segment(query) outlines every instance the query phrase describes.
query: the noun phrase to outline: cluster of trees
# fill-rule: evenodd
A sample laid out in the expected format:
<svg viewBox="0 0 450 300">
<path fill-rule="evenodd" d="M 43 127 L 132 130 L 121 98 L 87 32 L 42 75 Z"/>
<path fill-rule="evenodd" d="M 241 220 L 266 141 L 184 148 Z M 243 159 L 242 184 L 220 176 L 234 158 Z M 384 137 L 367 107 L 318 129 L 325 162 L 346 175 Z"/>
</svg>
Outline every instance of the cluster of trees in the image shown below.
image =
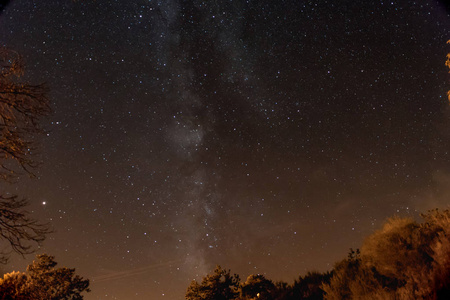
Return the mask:
<svg viewBox="0 0 450 300">
<path fill-rule="evenodd" d="M 450 214 L 448 210 L 441 212 L 436 209 L 423 215 L 424 222 L 418 223 L 408 218 L 392 218 L 386 222 L 383 228 L 368 237 L 364 243 L 360 252 L 352 253 L 349 258 L 336 264 L 331 281 L 323 286 L 327 299 L 450 299 Z"/>
<path fill-rule="evenodd" d="M 409 218 L 394 217 L 388 220 L 381 229 L 368 237 L 362 245 L 361 250 L 351 251 L 346 259 L 336 263 L 332 271 L 325 273 L 309 273 L 295 281 L 292 285 L 282 282 L 274 282 L 261 275 L 250 275 L 245 282 L 241 283 L 238 275 L 231 275 L 229 271 L 216 267 L 213 274 L 205 276 L 200 284 L 193 280 L 187 290 L 186 299 L 191 300 L 234 299 L 239 300 L 262 299 L 266 300 L 315 299 L 328 299 L 332 300 L 353 299 L 407 300 L 412 299 L 450 299 L 450 210 L 440 211 L 436 209 L 422 215 L 424 221 L 419 223 Z"/>
<path fill-rule="evenodd" d="M 187 289 L 186 299 L 191 300 L 228 300 L 232 299 L 241 300 L 262 299 L 260 300 L 284 299 L 282 300 L 305 299 L 311 300 L 318 299 L 323 299 L 323 291 L 321 287 L 324 282 L 329 282 L 332 273 L 326 273 L 310 272 L 304 277 L 301 276 L 291 285 L 281 281 L 275 282 L 260 274 L 248 276 L 245 282 L 241 283 L 239 275 L 235 274 L 231 275 L 230 270 L 223 269 L 217 265 L 213 273 L 204 277 L 201 283 L 193 281 Z"/>
<path fill-rule="evenodd" d="M 6 274 L 0 280 L 0 300 L 4 300 L 11 299 L 20 300 L 39 299 L 43 300 L 66 299 L 78 300 L 83 299 L 82 292 L 89 292 L 89 280 L 85 279 L 75 274 L 75 269 L 65 268 L 54 268 L 57 264 L 54 260 L 54 256 L 44 255 L 36 255 L 36 260 L 28 266 L 26 272 L 14 272 Z"/>
</svg>

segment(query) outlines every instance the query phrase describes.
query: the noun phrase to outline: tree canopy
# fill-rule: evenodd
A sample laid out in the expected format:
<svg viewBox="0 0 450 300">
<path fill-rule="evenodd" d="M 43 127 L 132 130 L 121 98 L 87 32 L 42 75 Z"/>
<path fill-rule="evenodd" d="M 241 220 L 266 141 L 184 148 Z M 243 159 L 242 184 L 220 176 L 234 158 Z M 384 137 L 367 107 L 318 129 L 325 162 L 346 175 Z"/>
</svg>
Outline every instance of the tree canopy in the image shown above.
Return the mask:
<svg viewBox="0 0 450 300">
<path fill-rule="evenodd" d="M 325 299 L 450 299 L 450 211 L 433 210 L 423 215 L 424 222 L 418 223 L 412 219 L 395 217 L 388 220 L 381 229 L 368 237 L 363 244 L 360 255 L 356 257 L 351 257 L 336 264 L 330 283 L 324 285 Z"/>
<path fill-rule="evenodd" d="M 216 267 L 213 273 L 204 277 L 200 285 L 197 281 L 193 281 L 187 290 L 186 299 L 193 300 L 223 300 L 234 299 L 238 295 L 238 291 L 239 285 L 240 280 L 238 275 L 231 275 L 229 270 L 222 269 L 220 266 L 216 266 Z"/>
<path fill-rule="evenodd" d="M 28 299 L 53 300 L 79 300 L 83 299 L 82 292 L 89 292 L 89 280 L 85 279 L 75 274 L 75 269 L 67 268 L 55 268 L 57 264 L 52 256 L 44 254 L 36 256 L 36 260 L 28 266 L 26 272 L 14 272 L 6 274 L 0 280 L 0 300 L 13 299 L 17 300 Z"/>
<path fill-rule="evenodd" d="M 244 283 L 240 283 L 238 275 L 231 276 L 230 272 L 217 267 L 212 275 L 207 275 L 200 284 L 195 281 L 189 286 L 186 296 L 188 300 L 223 299 L 248 300 L 260 299 L 269 300 L 312 300 L 327 299 L 332 300 L 355 299 L 384 299 L 388 300 L 431 299 L 450 299 L 450 210 L 441 211 L 436 209 L 422 215 L 423 222 L 418 222 L 410 218 L 393 217 L 387 220 L 382 228 L 366 238 L 360 250 L 350 250 L 348 257 L 336 263 L 332 271 L 323 273 L 315 272 L 308 272 L 305 276 L 301 276 L 291 285 L 284 282 L 274 282 L 260 274 L 250 275 Z"/>
<path fill-rule="evenodd" d="M 297 300 L 301 299 L 308 300 L 316 300 L 323 299 L 323 291 L 321 287 L 323 283 L 329 281 L 330 273 L 323 274 L 316 272 L 311 272 L 295 281 L 292 286 L 284 282 L 274 282 L 261 274 L 252 274 L 247 277 L 246 281 L 241 283 L 238 274 L 231 275 L 230 270 L 226 271 L 219 266 L 217 266 L 213 273 L 205 276 L 200 284 L 194 280 L 187 289 L 186 299 L 191 300 L 218 300 L 222 299 L 233 300 Z"/>
</svg>

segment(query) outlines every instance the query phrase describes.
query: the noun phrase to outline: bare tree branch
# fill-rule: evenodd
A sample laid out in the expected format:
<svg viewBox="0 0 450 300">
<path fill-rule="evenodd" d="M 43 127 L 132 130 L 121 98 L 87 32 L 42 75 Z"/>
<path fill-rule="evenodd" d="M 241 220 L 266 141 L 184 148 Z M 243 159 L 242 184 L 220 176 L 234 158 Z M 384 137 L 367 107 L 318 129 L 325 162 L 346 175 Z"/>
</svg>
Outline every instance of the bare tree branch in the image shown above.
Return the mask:
<svg viewBox="0 0 450 300">
<path fill-rule="evenodd" d="M 29 212 L 24 209 L 29 203 L 24 199 L 18 199 L 17 196 L 6 197 L 0 196 L 0 238 L 8 243 L 5 247 L 10 248 L 15 252 L 22 255 L 33 253 L 36 245 L 39 246 L 44 241 L 46 234 L 51 233 L 49 224 L 42 224 L 33 219 L 29 216 Z M 9 254 L 7 251 L 3 250 L 0 257 L 0 262 L 5 263 Z"/>
<path fill-rule="evenodd" d="M 0 157 L 0 161 L 14 161 L 19 164 L 22 170 L 32 175 L 31 169 L 36 166 L 36 162 L 32 159 L 31 154 L 35 150 L 33 141 L 34 135 L 42 132 L 38 122 L 40 118 L 50 113 L 49 101 L 47 96 L 48 90 L 44 84 L 34 85 L 18 81 L 24 72 L 24 65 L 21 57 L 15 52 L 4 48 L 0 50 Z M 0 179 L 9 180 L 15 175 L 15 172 L 3 162 L 0 165 Z"/>
<path fill-rule="evenodd" d="M 35 151 L 34 140 L 36 135 L 42 133 L 38 120 L 50 113 L 49 102 L 47 97 L 48 89 L 44 84 L 33 85 L 27 82 L 21 81 L 21 77 L 24 73 L 24 67 L 23 60 L 17 52 L 4 48 L 0 48 L 0 180 L 11 181 L 23 170 L 33 177 L 32 169 L 38 165 L 32 157 Z M 4 196 L 0 195 L 0 244 L 2 248 L 0 254 L 0 263 L 5 263 L 10 253 L 14 252 L 23 256 L 35 251 L 36 247 L 40 245 L 50 231 L 48 224 L 42 224 L 31 218 L 29 213 L 24 209 L 29 203 L 24 199 L 19 200 L 17 196 Z"/>
</svg>

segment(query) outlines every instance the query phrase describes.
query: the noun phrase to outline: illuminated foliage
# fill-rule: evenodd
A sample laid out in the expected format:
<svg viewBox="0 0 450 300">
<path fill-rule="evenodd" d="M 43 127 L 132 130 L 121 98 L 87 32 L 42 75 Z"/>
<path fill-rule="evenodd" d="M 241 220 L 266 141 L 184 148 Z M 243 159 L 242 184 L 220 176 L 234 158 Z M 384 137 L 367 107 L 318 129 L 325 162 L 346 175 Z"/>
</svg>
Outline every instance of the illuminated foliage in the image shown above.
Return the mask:
<svg viewBox="0 0 450 300">
<path fill-rule="evenodd" d="M 83 299 L 82 292 L 89 292 L 89 280 L 85 279 L 75 274 L 75 269 L 65 268 L 54 268 L 57 264 L 52 256 L 44 254 L 37 256 L 37 260 L 28 266 L 25 273 L 15 272 L 4 275 L 3 279 L 0 279 L 0 299 L 15 299 L 19 300 L 23 299 L 60 300 L 64 299 L 69 300 L 79 300 Z"/>
<path fill-rule="evenodd" d="M 10 299 L 21 300 L 30 299 L 32 294 L 29 293 L 30 287 L 27 276 L 23 273 L 19 272 L 14 272 L 10 273 L 4 274 L 2 279 L 0 279 L 0 299 L 3 300 Z"/>
<path fill-rule="evenodd" d="M 329 284 L 324 284 L 327 299 L 443 299 L 449 296 L 450 286 L 450 213 L 447 209 L 444 213 L 434 209 L 423 216 L 425 222 L 418 223 L 411 219 L 394 217 L 388 220 L 382 228 L 367 238 L 364 243 L 359 257 L 352 257 L 337 264 L 334 269 L 334 273 Z"/>
</svg>

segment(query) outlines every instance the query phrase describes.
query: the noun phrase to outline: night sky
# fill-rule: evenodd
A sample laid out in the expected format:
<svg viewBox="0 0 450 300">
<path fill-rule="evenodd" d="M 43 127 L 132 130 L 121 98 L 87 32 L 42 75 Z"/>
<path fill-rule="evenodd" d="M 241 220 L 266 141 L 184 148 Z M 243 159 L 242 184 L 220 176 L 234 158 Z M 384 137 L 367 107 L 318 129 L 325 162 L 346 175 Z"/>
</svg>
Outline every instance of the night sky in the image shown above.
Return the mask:
<svg viewBox="0 0 450 300">
<path fill-rule="evenodd" d="M 450 48 L 450 14 L 443 3 L 435 0 L 395 1 L 169 0 L 148 1 L 62 0 L 29 1 L 14 0 L 0 14 L 0 43 L 25 56 L 28 81 L 49 84 L 53 114 L 41 122 L 47 133 L 38 137 L 41 166 L 35 170 L 37 180 L 22 175 L 15 184 L 1 186 L 2 190 L 29 198 L 34 218 L 51 222 L 54 230 L 39 251 L 54 255 L 61 265 L 76 268 L 79 274 L 90 279 L 92 291 L 85 299 L 182 299 L 190 282 L 211 272 L 217 263 L 242 277 L 259 273 L 271 279 L 291 282 L 308 271 L 326 271 L 347 255 L 349 248 L 358 248 L 364 239 L 393 214 L 415 217 L 431 208 L 450 208 L 450 109 L 446 93 L 450 86 L 448 71 L 443 63 Z M 33 254 L 24 259 L 15 255 L 3 271 L 22 270 L 33 260 Z"/>
</svg>

